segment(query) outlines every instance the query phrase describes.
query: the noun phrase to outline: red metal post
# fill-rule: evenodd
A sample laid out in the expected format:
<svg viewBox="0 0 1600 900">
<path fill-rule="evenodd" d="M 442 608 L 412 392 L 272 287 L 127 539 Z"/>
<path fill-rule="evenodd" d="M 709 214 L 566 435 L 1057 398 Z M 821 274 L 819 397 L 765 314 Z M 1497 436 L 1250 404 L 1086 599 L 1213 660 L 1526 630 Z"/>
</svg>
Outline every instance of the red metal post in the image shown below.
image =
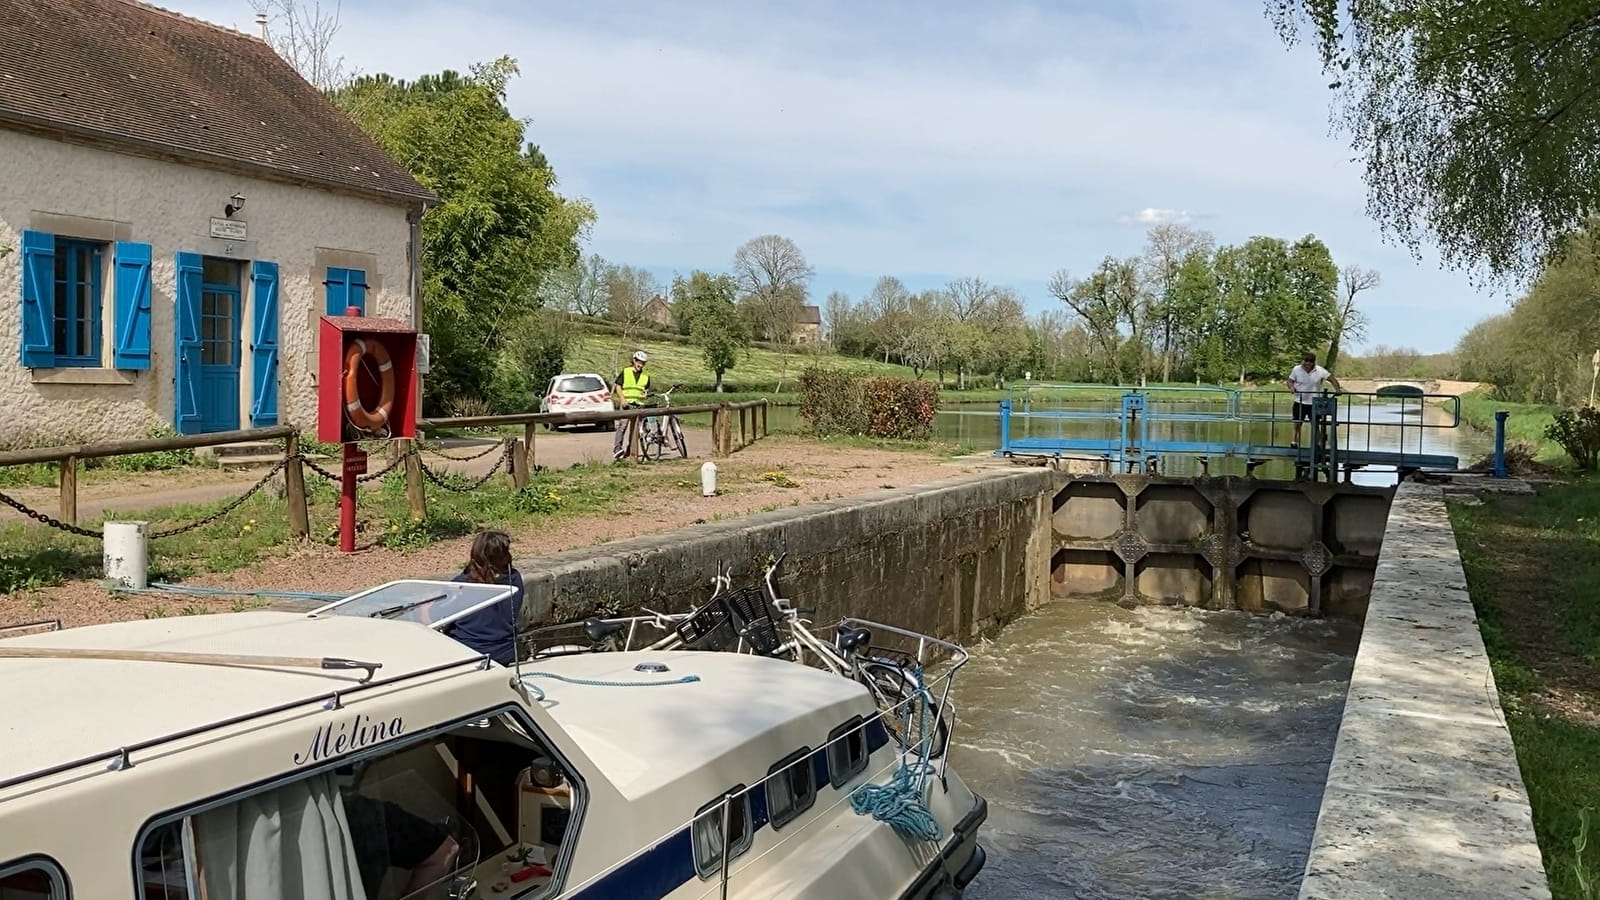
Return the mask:
<svg viewBox="0 0 1600 900">
<path fill-rule="evenodd" d="M 350 553 L 355 551 L 356 505 L 357 477 L 366 472 L 367 454 L 359 449 L 355 443 L 343 443 L 340 509 L 340 552 Z"/>
</svg>

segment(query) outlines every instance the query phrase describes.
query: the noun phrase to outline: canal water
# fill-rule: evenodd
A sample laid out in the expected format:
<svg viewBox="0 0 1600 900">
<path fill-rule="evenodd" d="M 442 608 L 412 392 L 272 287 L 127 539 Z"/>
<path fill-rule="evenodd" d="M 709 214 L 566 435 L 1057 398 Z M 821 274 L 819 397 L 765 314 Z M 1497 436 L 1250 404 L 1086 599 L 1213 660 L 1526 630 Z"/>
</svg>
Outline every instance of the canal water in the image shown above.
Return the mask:
<svg viewBox="0 0 1600 900">
<path fill-rule="evenodd" d="M 1492 450 L 1492 438 L 1456 421 L 1453 410 L 1415 399 L 1373 400 L 1361 396 L 1349 398 L 1340 415 L 1353 423 L 1340 429 L 1340 442 L 1349 449 L 1457 456 L 1460 466 L 1468 466 Z M 1150 439 L 1239 443 L 1286 446 L 1290 442 L 1292 425 L 1284 396 L 1281 409 L 1262 408 L 1251 413 L 1279 417 L 1280 421 L 1220 422 L 1152 422 Z M 1000 446 L 1001 426 L 998 402 L 948 403 L 935 415 L 933 438 L 982 451 L 993 451 Z M 1117 400 L 1071 403 L 1073 410 L 1103 412 L 1107 417 L 1097 421 L 1013 416 L 1011 437 L 1065 437 L 1085 439 L 1112 439 L 1118 435 Z M 769 429 L 803 431 L 806 424 L 797 407 L 773 407 L 769 412 Z M 1165 413 L 1221 412 L 1217 403 L 1151 400 L 1151 407 Z M 1202 469 L 1192 458 L 1170 456 L 1163 461 L 1162 475 L 1199 475 Z M 1259 478 L 1293 478 L 1293 464 L 1287 460 L 1275 460 L 1254 470 Z M 1394 484 L 1394 472 L 1373 470 L 1356 473 L 1356 483 L 1383 485 Z M 1245 474 L 1243 459 L 1212 460 L 1210 474 Z"/>
<path fill-rule="evenodd" d="M 976 646 L 954 687 L 960 704 L 951 764 L 991 805 L 981 839 L 989 853 L 988 866 L 968 890 L 968 900 L 1182 898 L 1293 898 L 1305 865 L 1359 635 L 1356 623 L 1156 607 L 1128 610 L 1111 603 L 1081 601 L 1054 603 L 1008 627 L 995 641 Z"/>
</svg>

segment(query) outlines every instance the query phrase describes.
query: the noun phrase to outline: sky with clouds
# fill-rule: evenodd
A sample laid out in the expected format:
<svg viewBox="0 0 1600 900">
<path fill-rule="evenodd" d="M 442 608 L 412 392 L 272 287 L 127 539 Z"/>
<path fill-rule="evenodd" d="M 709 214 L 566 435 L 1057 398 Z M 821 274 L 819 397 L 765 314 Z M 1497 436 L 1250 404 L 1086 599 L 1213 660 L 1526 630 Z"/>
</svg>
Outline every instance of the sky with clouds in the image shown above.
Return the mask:
<svg viewBox="0 0 1600 900">
<path fill-rule="evenodd" d="M 1310 50 L 1284 48 L 1258 0 L 1119 0 L 976 4 L 937 0 L 793 0 L 787 4 L 724 0 L 551 0 L 517 3 L 344 0 L 336 50 L 358 69 L 406 78 L 510 54 L 521 65 L 508 102 L 556 168 L 563 192 L 589 197 L 600 214 L 588 249 L 616 262 L 647 266 L 663 279 L 698 268 L 725 270 L 737 245 L 761 233 L 793 237 L 815 268 L 814 303 L 833 290 L 863 295 L 879 275 L 896 274 L 915 290 L 971 275 L 1016 286 L 1034 311 L 1058 306 L 1044 286 L 1058 268 L 1084 276 L 1107 254 L 1136 254 L 1149 223 L 1181 220 L 1232 244 L 1255 235 L 1322 237 L 1338 262 L 1380 269 L 1383 286 L 1365 297 L 1373 325 L 1367 342 L 1446 351 L 1475 320 L 1505 308 L 1506 296 L 1476 290 L 1465 274 L 1442 270 L 1431 252 L 1420 261 L 1385 240 L 1366 214 L 1360 163 L 1328 125 L 1331 94 Z M 254 29 L 248 0 L 165 0 L 167 8 L 247 31 Z"/>
</svg>

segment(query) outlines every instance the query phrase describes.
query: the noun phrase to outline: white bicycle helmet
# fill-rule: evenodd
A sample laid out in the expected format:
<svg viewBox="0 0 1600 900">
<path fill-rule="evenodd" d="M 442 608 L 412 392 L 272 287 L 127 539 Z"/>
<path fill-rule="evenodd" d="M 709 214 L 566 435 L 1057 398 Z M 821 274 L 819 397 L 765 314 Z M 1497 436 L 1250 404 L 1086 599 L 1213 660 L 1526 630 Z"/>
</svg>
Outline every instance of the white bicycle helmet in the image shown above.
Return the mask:
<svg viewBox="0 0 1600 900">
<path fill-rule="evenodd" d="M 633 360 L 639 362 L 648 362 L 648 355 L 645 351 L 639 350 L 634 353 L 632 357 Z"/>
</svg>

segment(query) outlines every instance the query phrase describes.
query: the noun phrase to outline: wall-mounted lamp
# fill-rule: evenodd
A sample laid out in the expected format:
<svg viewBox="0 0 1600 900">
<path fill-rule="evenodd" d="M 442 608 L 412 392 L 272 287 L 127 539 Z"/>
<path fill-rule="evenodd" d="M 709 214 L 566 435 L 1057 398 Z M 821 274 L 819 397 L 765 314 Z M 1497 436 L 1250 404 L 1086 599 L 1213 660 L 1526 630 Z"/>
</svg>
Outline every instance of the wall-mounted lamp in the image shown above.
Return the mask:
<svg viewBox="0 0 1600 900">
<path fill-rule="evenodd" d="M 225 216 L 230 217 L 244 206 L 245 198 L 242 194 L 236 193 L 229 198 L 231 202 L 224 207 Z"/>
</svg>

